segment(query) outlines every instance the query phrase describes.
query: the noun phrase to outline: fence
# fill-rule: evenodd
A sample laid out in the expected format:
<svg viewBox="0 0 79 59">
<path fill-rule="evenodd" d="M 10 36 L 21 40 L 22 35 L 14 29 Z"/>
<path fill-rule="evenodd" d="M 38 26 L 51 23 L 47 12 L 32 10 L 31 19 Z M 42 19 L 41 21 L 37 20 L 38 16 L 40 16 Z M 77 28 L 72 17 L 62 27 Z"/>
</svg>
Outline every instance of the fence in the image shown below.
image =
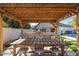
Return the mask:
<svg viewBox="0 0 79 59">
<path fill-rule="evenodd" d="M 3 43 L 4 43 L 10 40 L 14 40 L 18 38 L 19 38 L 19 37 L 21 34 L 21 29 L 9 28 L 3 28 Z M 31 32 L 33 30 L 29 29 L 25 29 L 22 31 L 27 32 Z"/>
</svg>

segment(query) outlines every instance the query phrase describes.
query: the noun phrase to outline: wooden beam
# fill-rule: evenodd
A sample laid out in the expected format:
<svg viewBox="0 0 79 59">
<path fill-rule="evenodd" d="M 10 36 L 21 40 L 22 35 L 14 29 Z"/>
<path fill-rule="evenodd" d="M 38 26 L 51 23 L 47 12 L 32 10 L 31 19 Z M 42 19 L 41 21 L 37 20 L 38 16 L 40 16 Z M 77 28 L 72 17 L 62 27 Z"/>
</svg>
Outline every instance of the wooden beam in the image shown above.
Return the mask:
<svg viewBox="0 0 79 59">
<path fill-rule="evenodd" d="M 30 12 L 31 14 L 32 12 L 53 12 L 54 14 L 55 12 L 66 12 L 75 9 L 75 8 L 62 8 L 62 7 L 61 8 L 51 8 L 51 7 L 50 8 L 49 7 L 48 8 L 39 8 L 39 7 L 37 8 L 32 7 L 32 8 L 29 7 L 29 8 L 4 8 L 6 10 L 10 11 L 10 12 L 21 12 L 21 13 L 27 13 Z M 30 11 L 31 11 L 31 12 Z"/>
<path fill-rule="evenodd" d="M 60 14 L 56 13 L 24 13 L 18 14 L 12 13 L 15 15 L 21 17 L 55 17 L 62 16 L 64 14 L 66 13 L 58 13 Z M 20 12 L 19 11 L 19 13 L 20 13 Z M 68 13 L 68 12 L 67 11 L 67 13 Z"/>
<path fill-rule="evenodd" d="M 30 18 L 32 17 L 29 18 L 25 17 L 27 18 L 19 17 L 21 19 L 32 20 L 55 20 L 59 18 L 52 18 L 54 17 L 50 18 L 42 17 L 43 18 L 39 17 L 34 17 Z"/>
<path fill-rule="evenodd" d="M 54 20 L 52 21 L 59 19 L 57 18 L 20 18 L 21 20 L 29 22 L 39 21 L 43 22 L 41 21 L 47 21 Z"/>
<path fill-rule="evenodd" d="M 21 36 L 23 33 L 23 29 L 27 23 L 26 21 L 19 20 L 19 21 L 21 28 Z"/>
<path fill-rule="evenodd" d="M 79 6 L 79 4 L 73 3 L 75 4 L 71 3 L 70 4 L 68 3 L 61 3 L 63 4 L 59 3 L 17 3 L 19 4 L 15 3 L 2 3 L 1 2 L 0 7 L 6 7 L 11 8 L 11 7 L 15 8 L 18 7 L 16 8 L 20 7 L 18 8 L 29 7 L 54 7 L 52 8 L 59 7 L 57 8 L 62 7 L 63 8 L 64 7 L 68 7 L 66 8 L 71 7 L 76 7 L 78 4 Z"/>
<path fill-rule="evenodd" d="M 79 51 L 79 12 L 77 15 L 77 48 Z"/>
<path fill-rule="evenodd" d="M 57 21 L 51 21 L 51 23 L 54 27 L 56 32 L 56 34 L 58 34 L 58 30 L 59 20 L 55 20 Z"/>
<path fill-rule="evenodd" d="M 21 12 L 20 9 L 19 10 L 15 10 L 15 9 L 14 10 L 12 9 L 12 10 L 6 9 L 6 8 L 3 9 L 7 10 L 8 12 L 13 13 L 14 15 L 21 15 L 22 16 L 24 15 L 24 16 L 27 15 L 28 17 L 29 15 L 32 16 L 32 15 L 34 16 L 35 14 L 36 16 L 39 15 L 39 16 L 42 15 L 42 16 L 45 15 L 46 16 L 46 15 L 49 15 L 52 16 L 52 15 L 61 15 L 62 13 L 65 13 L 73 9 L 68 9 L 68 10 L 65 10 L 62 8 L 62 10 L 60 11 L 60 8 L 57 8 L 57 11 L 55 9 L 54 10 L 52 10 L 51 11 L 48 9 L 48 11 L 44 10 L 43 11 L 40 11 L 39 9 L 36 9 L 36 10 L 32 10 L 32 7 L 30 11 L 28 8 L 26 10 L 21 9 Z M 31 12 L 30 12 L 31 11 Z M 60 11 L 60 12 L 59 11 Z M 59 12 L 59 13 L 58 13 Z"/>
<path fill-rule="evenodd" d="M 29 22 L 25 21 L 19 20 L 19 22 L 22 28 Z"/>
<path fill-rule="evenodd" d="M 7 11 L 2 8 L 0 8 L 0 12 L 4 15 L 2 16 L 7 16 L 11 19 L 16 19 L 18 22 L 18 18 L 14 15 Z"/>
<path fill-rule="evenodd" d="M 0 10 L 4 12 L 2 13 L 5 13 L 7 15 L 12 16 L 10 17 L 17 19 L 15 20 L 20 19 L 21 19 L 23 18 L 15 17 L 16 15 L 13 14 L 3 9 L 4 10 Z M 39 18 L 35 17 L 37 18 L 31 18 L 29 19 L 35 20 L 35 19 L 38 20 L 36 19 L 40 20 L 43 19 L 41 20 L 48 19 L 53 19 L 54 20 L 53 16 L 52 18 L 41 18 L 37 17 Z M 26 18 L 28 19 L 30 18 Z M 22 16 L 21 15 L 21 17 L 22 17 Z M 23 15 L 23 17 L 24 17 L 24 16 Z M 26 19 L 25 18 L 25 20 L 26 20 Z"/>
<path fill-rule="evenodd" d="M 8 12 L 8 14 L 12 14 L 18 17 L 19 19 L 23 19 L 24 18 L 25 21 L 26 19 L 32 19 L 33 18 L 34 21 L 36 19 L 37 20 L 37 19 L 40 20 L 40 18 L 43 18 L 42 21 L 44 18 L 49 18 L 48 20 L 51 18 L 54 19 L 55 16 L 57 20 L 59 18 L 62 17 L 65 13 L 69 12 L 69 11 L 74 10 L 76 8 L 77 4 L 3 4 L 2 6 L 5 5 L 5 7 L 2 7 L 6 11 Z M 6 7 L 6 5 L 9 5 Z M 41 6 L 44 5 L 44 7 Z M 63 6 L 61 7 L 61 5 Z M 10 6 L 9 8 L 8 6 Z M 20 8 L 22 6 L 22 8 Z M 30 11 L 32 11 L 30 12 Z M 37 6 L 38 5 L 38 6 Z M 11 7 L 12 6 L 12 7 Z M 51 6 L 51 7 L 50 6 Z M 33 18 L 34 17 L 34 18 Z M 46 20 L 47 20 L 47 19 Z"/>
<path fill-rule="evenodd" d="M 40 23 L 45 22 L 50 22 L 50 20 L 45 21 L 47 20 L 22 20 L 23 21 L 27 22 L 26 21 L 29 23 L 32 22 L 38 22 L 36 23 L 42 22 Z M 54 20 L 53 19 L 53 21 L 54 21 Z"/>
<path fill-rule="evenodd" d="M 30 8 L 24 8 L 24 11 L 22 7 L 22 9 L 20 8 L 15 8 L 17 9 L 13 8 L 3 8 L 6 10 L 16 15 L 29 15 L 27 16 L 31 15 L 29 16 L 34 15 L 43 15 L 41 16 L 46 15 L 50 15 L 50 16 L 54 14 L 55 16 L 55 14 L 59 15 L 63 13 L 65 13 L 74 9 L 69 8 L 35 8 L 37 9 L 33 8 L 28 9 Z M 41 10 L 40 11 L 40 9 L 41 9 Z M 30 13 L 30 11 L 31 11 L 31 12 Z"/>
<path fill-rule="evenodd" d="M 19 21 L 21 28 L 21 36 L 23 33 L 23 24 L 21 20 L 19 20 Z"/>
<path fill-rule="evenodd" d="M 69 11 L 69 12 L 64 14 L 60 19 L 59 21 L 60 21 L 69 17 L 76 15 L 79 11 L 79 9 L 78 11 L 76 7 L 75 10 Z"/>
<path fill-rule="evenodd" d="M 59 25 L 59 20 L 57 20 L 55 25 L 56 27 L 56 34 L 58 34 L 59 28 L 58 29 Z"/>
<path fill-rule="evenodd" d="M 56 21 L 52 21 L 50 22 L 54 27 L 56 30 Z"/>
<path fill-rule="evenodd" d="M 3 21 L 2 18 L 3 20 L 2 15 L 0 12 L 0 53 L 3 53 Z"/>
<path fill-rule="evenodd" d="M 61 13 L 63 14 L 38 14 L 40 15 L 36 14 L 21 14 L 19 15 L 20 14 L 15 14 L 15 16 L 17 16 L 19 18 L 59 18 L 65 14 L 66 13 Z"/>
<path fill-rule="evenodd" d="M 40 23 L 45 22 L 50 22 L 50 20 L 28 20 L 22 19 L 23 22 L 29 22 L 27 23 L 34 22 L 39 22 L 37 23 L 42 22 Z M 54 21 L 56 20 L 51 20 Z"/>
<path fill-rule="evenodd" d="M 29 10 L 25 9 L 27 10 L 20 10 L 22 11 L 18 10 L 7 10 L 9 11 L 16 14 L 26 13 L 62 13 L 67 12 L 71 10 L 73 9 L 68 10 L 64 10 L 62 9 L 61 11 L 57 10 L 53 10 L 49 11 L 51 10 L 46 11 L 34 10 Z M 30 11 L 31 11 L 32 12 L 30 12 Z M 19 12 L 20 12 L 21 13 L 19 13 Z"/>
</svg>

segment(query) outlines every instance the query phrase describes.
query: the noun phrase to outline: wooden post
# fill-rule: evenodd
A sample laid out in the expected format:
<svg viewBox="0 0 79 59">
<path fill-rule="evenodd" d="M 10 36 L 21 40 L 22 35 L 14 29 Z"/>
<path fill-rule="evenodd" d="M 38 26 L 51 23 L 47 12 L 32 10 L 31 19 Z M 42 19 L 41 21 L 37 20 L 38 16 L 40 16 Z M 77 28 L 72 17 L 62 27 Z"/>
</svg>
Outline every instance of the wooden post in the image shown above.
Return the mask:
<svg viewBox="0 0 79 59">
<path fill-rule="evenodd" d="M 3 22 L 2 17 L 2 13 L 0 13 L 0 53 L 3 53 L 3 23 L 2 20 Z"/>
<path fill-rule="evenodd" d="M 59 24 L 57 20 L 56 22 L 52 22 L 52 24 L 55 28 L 56 32 L 57 35 L 57 31 L 58 25 Z"/>
<path fill-rule="evenodd" d="M 58 31 L 59 21 L 56 21 L 56 33 L 58 36 Z"/>
<path fill-rule="evenodd" d="M 64 56 L 64 46 L 62 44 L 61 49 L 61 56 Z"/>
<path fill-rule="evenodd" d="M 79 50 L 79 13 L 77 13 L 77 21 L 76 19 L 77 23 L 77 29 L 76 27 L 77 33 L 77 50 Z"/>
<path fill-rule="evenodd" d="M 19 23 L 20 21 L 21 31 L 21 36 L 23 33 L 23 29 L 24 27 L 27 23 L 20 20 Z M 26 23 L 26 24 L 25 25 L 25 23 Z"/>
<path fill-rule="evenodd" d="M 16 45 L 13 45 L 13 56 L 16 56 Z"/>
<path fill-rule="evenodd" d="M 21 36 L 23 33 L 23 26 L 22 21 L 19 21 L 21 28 Z"/>
</svg>

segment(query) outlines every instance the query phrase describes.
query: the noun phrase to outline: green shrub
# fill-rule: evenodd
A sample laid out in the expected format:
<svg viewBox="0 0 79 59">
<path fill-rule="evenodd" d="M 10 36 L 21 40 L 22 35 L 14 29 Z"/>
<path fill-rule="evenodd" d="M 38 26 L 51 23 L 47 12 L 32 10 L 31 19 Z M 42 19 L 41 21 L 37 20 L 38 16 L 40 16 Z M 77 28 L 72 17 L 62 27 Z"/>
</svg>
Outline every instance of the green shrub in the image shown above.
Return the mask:
<svg viewBox="0 0 79 59">
<path fill-rule="evenodd" d="M 3 21 L 7 23 L 7 22 L 9 19 L 9 17 L 7 16 L 3 16 Z"/>
<path fill-rule="evenodd" d="M 68 41 L 68 44 L 71 45 L 76 45 L 76 42 L 74 41 Z"/>
<path fill-rule="evenodd" d="M 14 28 L 20 28 L 20 23 L 17 21 L 13 20 L 13 25 L 12 23 L 13 27 Z"/>
<path fill-rule="evenodd" d="M 3 27 L 5 28 L 9 28 L 9 25 L 3 21 Z"/>
<path fill-rule="evenodd" d="M 64 34 L 70 34 L 70 31 L 65 31 Z"/>
<path fill-rule="evenodd" d="M 60 35 L 60 39 L 62 42 L 65 38 L 61 36 Z"/>
<path fill-rule="evenodd" d="M 76 51 L 76 44 L 77 42 L 75 40 L 67 39 L 67 42 L 66 39 L 64 37 L 60 36 L 59 35 L 60 39 L 60 40 L 64 40 L 64 38 L 67 43 L 66 49 L 67 48 L 68 48 L 74 51 Z"/>
<path fill-rule="evenodd" d="M 24 29 L 31 29 L 31 25 L 29 23 L 25 25 Z"/>
<path fill-rule="evenodd" d="M 74 51 L 76 51 L 76 45 L 70 45 L 67 47 Z"/>
</svg>

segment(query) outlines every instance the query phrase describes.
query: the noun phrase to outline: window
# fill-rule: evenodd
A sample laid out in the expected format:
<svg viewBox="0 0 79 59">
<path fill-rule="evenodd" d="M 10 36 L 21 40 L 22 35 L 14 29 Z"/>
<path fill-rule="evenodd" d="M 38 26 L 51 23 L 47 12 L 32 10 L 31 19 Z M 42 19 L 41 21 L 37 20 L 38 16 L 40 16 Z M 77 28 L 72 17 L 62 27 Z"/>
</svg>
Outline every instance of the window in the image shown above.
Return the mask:
<svg viewBox="0 0 79 59">
<path fill-rule="evenodd" d="M 51 28 L 51 32 L 55 32 L 55 29 L 53 28 Z"/>
<path fill-rule="evenodd" d="M 39 30 L 42 32 L 46 32 L 46 29 L 44 28 Z"/>
</svg>

